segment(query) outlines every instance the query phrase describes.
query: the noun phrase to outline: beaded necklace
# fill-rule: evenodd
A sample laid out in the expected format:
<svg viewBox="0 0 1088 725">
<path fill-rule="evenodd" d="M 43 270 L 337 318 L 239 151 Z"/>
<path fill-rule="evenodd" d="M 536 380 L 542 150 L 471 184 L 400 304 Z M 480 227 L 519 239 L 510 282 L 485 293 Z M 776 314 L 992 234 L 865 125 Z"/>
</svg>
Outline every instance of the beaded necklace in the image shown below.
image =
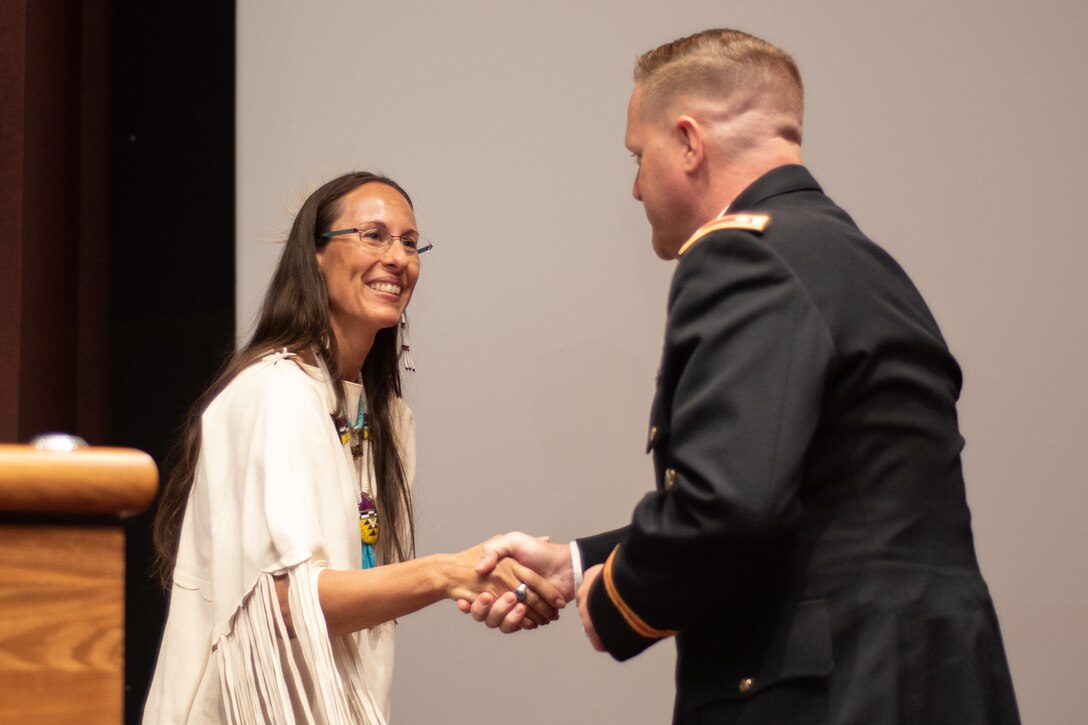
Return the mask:
<svg viewBox="0 0 1088 725">
<path fill-rule="evenodd" d="M 366 420 L 365 390 L 361 389 L 354 425 L 349 424 L 347 416 L 341 413 L 332 417 L 342 444 L 349 444 L 353 460 L 360 470 L 360 485 L 356 492 L 362 555 L 362 569 L 373 568 L 376 564 L 373 546 L 377 543 L 379 532 L 379 523 L 376 503 L 371 492 L 364 489 L 363 481 L 367 481 L 366 489 L 369 489 L 369 478 L 366 474 L 367 462 L 363 460 L 364 446 L 368 445 L 370 432 Z"/>
</svg>

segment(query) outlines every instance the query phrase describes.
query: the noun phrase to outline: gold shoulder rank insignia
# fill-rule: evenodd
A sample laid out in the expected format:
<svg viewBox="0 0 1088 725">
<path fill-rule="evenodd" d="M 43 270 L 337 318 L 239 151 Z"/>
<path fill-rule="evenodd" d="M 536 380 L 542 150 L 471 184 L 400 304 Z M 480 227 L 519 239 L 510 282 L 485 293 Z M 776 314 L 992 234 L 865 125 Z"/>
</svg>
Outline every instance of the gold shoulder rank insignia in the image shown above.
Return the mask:
<svg viewBox="0 0 1088 725">
<path fill-rule="evenodd" d="M 751 214 L 739 213 L 725 215 L 714 219 L 701 227 L 684 243 L 677 253 L 677 258 L 681 257 L 702 238 L 713 232 L 726 229 L 739 229 L 756 232 L 763 232 L 770 223 L 771 219 L 770 214 Z"/>
</svg>

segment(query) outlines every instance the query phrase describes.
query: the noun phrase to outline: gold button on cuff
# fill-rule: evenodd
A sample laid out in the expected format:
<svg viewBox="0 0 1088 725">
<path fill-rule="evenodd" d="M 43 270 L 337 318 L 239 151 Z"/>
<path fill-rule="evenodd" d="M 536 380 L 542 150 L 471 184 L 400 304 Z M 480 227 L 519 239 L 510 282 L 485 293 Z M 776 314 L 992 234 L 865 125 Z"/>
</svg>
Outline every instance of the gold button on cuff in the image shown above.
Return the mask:
<svg viewBox="0 0 1088 725">
<path fill-rule="evenodd" d="M 740 693 L 746 694 L 750 692 L 755 686 L 755 682 L 754 678 L 742 678 L 738 685 L 738 689 Z"/>
<path fill-rule="evenodd" d="M 657 426 L 652 426 L 649 430 L 648 437 L 648 444 L 651 448 L 654 445 L 658 431 Z"/>
<path fill-rule="evenodd" d="M 671 468 L 667 468 L 664 474 L 664 486 L 665 490 L 669 490 L 675 486 L 678 475 L 675 469 Z"/>
</svg>

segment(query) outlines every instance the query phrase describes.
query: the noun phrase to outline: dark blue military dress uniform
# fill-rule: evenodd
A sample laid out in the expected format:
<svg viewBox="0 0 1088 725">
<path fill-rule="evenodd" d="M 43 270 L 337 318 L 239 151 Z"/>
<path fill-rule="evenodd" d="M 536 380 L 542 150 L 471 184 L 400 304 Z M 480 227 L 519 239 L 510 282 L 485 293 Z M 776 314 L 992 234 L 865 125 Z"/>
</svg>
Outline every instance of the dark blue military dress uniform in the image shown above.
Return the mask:
<svg viewBox="0 0 1088 725">
<path fill-rule="evenodd" d="M 901 723 L 970 725 L 1020 722 L 994 608 L 976 560 L 961 467 L 956 405 L 962 376 L 927 306 L 900 266 L 827 197 L 805 167 L 790 165 L 768 172 L 740 195 L 725 216 L 708 224 L 684 247 L 671 286 L 661 372 L 649 424 L 658 487 L 638 504 L 629 527 L 580 540 L 585 565 L 607 562 L 590 595 L 589 609 L 600 639 L 617 659 L 629 658 L 662 638 L 676 635 L 678 654 L 675 723 Z"/>
</svg>

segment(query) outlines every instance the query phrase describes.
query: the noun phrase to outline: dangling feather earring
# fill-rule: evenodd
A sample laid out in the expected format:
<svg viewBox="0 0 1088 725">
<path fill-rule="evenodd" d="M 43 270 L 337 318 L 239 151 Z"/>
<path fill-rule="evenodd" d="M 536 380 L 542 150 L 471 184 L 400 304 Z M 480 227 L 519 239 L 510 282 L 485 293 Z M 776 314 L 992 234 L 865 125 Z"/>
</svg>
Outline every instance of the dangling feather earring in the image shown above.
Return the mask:
<svg viewBox="0 0 1088 725">
<path fill-rule="evenodd" d="M 401 363 L 405 371 L 411 372 L 415 372 L 416 368 L 412 359 L 410 352 L 410 346 L 408 336 L 408 325 L 406 315 L 402 314 L 399 327 L 401 344 L 400 347 L 400 357 Z"/>
</svg>

